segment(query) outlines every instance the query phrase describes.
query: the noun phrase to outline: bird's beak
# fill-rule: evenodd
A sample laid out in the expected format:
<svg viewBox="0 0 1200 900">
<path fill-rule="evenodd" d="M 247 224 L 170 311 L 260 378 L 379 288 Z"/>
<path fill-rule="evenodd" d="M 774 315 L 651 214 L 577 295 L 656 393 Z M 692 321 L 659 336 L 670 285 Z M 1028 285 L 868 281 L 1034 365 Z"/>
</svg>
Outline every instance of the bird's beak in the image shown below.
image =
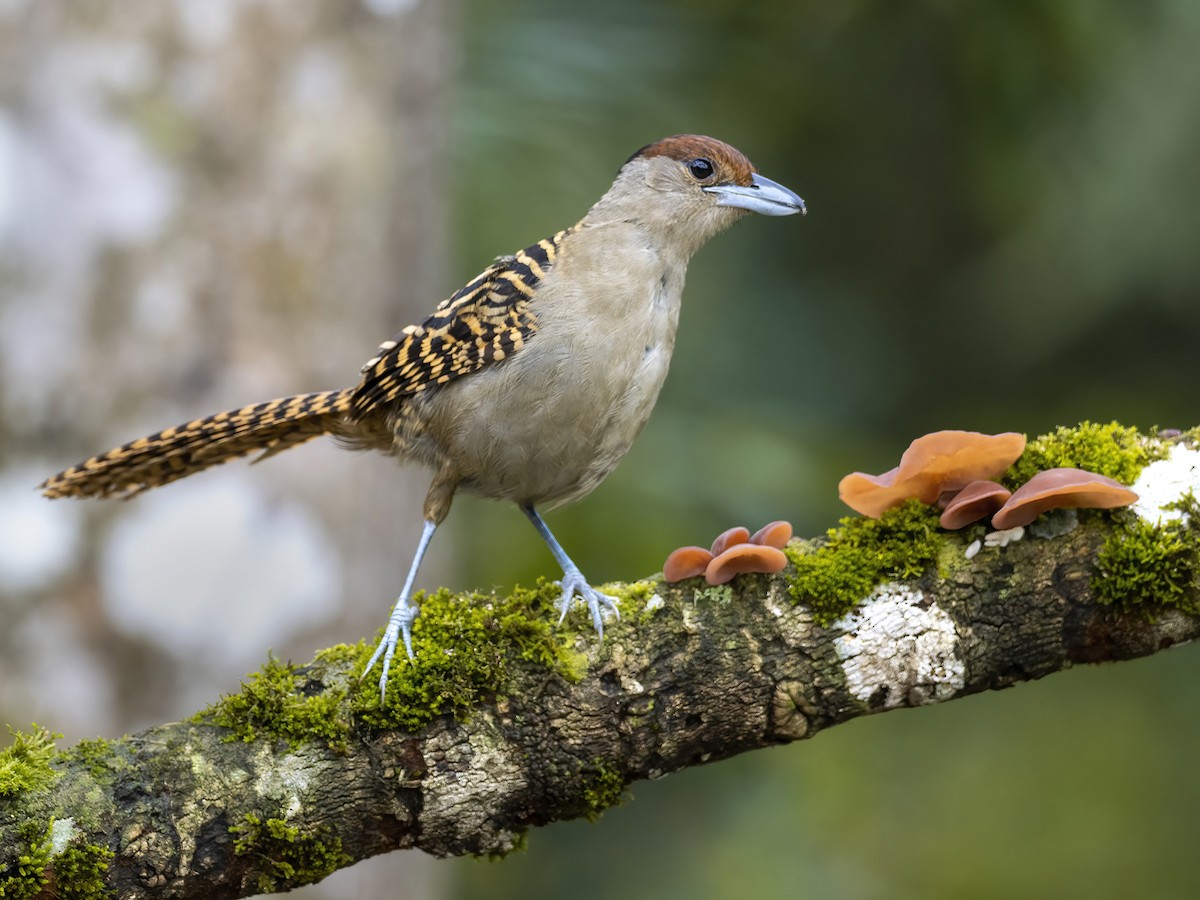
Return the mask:
<svg viewBox="0 0 1200 900">
<path fill-rule="evenodd" d="M 750 186 L 732 185 L 721 185 L 705 187 L 701 190 L 716 195 L 716 205 L 740 208 L 768 216 L 783 216 L 806 212 L 805 204 L 797 194 L 777 183 L 756 173 L 752 175 Z"/>
</svg>

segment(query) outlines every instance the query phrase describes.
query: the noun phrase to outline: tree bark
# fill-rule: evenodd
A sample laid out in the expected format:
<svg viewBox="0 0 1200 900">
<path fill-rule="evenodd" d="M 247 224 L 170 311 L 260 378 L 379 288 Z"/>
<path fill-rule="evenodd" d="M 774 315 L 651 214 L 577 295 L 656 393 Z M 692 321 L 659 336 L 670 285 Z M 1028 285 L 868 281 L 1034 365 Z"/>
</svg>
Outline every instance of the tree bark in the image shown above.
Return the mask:
<svg viewBox="0 0 1200 900">
<path fill-rule="evenodd" d="M 623 621 L 610 626 L 602 643 L 586 630 L 563 632 L 586 661 L 585 675 L 574 681 L 555 668 L 524 660 L 510 647 L 504 687 L 460 717 L 441 716 L 416 733 L 374 728 L 347 707 L 336 713 L 351 721 L 345 746 L 320 740 L 295 743 L 267 736 L 233 742 L 228 729 L 188 721 L 151 728 L 87 758 L 69 753 L 55 764 L 62 772 L 52 788 L 0 801 L 0 882 L 12 872 L 21 834 L 45 831 L 48 819 L 71 822 L 65 841 L 99 843 L 114 853 L 104 881 L 120 898 L 242 897 L 311 881 L 339 866 L 398 848 L 419 847 L 436 856 L 506 853 L 534 825 L 602 812 L 632 782 L 764 747 L 794 741 L 853 718 L 892 709 L 942 702 L 1040 677 L 1075 665 L 1148 655 L 1192 639 L 1200 630 L 1200 618 L 1170 608 L 1131 614 L 1096 602 L 1097 555 L 1118 526 L 1109 515 L 1086 513 L 1066 535 L 1026 539 L 967 557 L 968 536 L 950 535 L 936 569 L 914 580 L 884 584 L 852 612 L 825 628 L 789 592 L 788 575 L 750 575 L 713 589 L 697 578 L 672 586 L 655 580 L 623 604 Z M 298 672 L 296 691 L 306 696 L 340 696 L 357 682 L 360 654 L 322 654 Z M 1195 609 L 1199 589 L 1194 577 L 1175 601 Z M 293 830 L 271 838 L 269 827 Z M 806 553 L 821 544 L 800 542 Z"/>
</svg>

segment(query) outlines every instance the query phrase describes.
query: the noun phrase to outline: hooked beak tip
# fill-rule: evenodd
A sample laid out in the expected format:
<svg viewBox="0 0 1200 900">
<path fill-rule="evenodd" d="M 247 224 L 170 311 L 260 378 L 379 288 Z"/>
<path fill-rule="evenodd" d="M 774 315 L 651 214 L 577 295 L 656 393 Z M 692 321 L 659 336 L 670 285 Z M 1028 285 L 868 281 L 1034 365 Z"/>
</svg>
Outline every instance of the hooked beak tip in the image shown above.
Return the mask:
<svg viewBox="0 0 1200 900">
<path fill-rule="evenodd" d="M 789 189 L 765 177 L 755 173 L 751 178 L 751 185 L 719 185 L 703 189 L 707 192 L 717 195 L 716 205 L 738 208 L 768 216 L 784 216 L 807 212 L 804 202 L 799 196 Z"/>
</svg>

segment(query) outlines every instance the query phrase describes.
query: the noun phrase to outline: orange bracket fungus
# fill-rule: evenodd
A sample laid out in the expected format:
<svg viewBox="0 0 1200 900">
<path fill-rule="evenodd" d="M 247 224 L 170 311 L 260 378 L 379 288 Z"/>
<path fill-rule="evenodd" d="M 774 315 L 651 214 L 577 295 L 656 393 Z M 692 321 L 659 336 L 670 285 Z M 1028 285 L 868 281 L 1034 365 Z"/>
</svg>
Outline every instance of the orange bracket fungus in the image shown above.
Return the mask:
<svg viewBox="0 0 1200 900">
<path fill-rule="evenodd" d="M 687 578 L 703 575 L 713 556 L 709 550 L 698 546 L 685 546 L 677 549 L 670 554 L 664 564 L 663 571 L 665 580 L 669 583 L 681 581 Z"/>
<path fill-rule="evenodd" d="M 996 529 L 1007 529 L 1027 525 L 1045 511 L 1062 508 L 1116 508 L 1134 503 L 1138 498 L 1137 494 L 1115 480 L 1093 473 L 1071 468 L 1054 468 L 1038 473 L 1013 493 L 1011 497 L 993 517 L 992 524 Z"/>
<path fill-rule="evenodd" d="M 717 537 L 710 550 L 696 546 L 681 547 L 671 553 L 664 564 L 663 570 L 665 582 L 673 583 L 704 574 L 711 585 L 724 584 L 740 573 L 777 573 L 787 565 L 787 559 L 781 550 L 793 536 L 793 527 L 788 521 L 779 520 L 767 524 L 752 535 L 747 528 L 739 526 L 727 530 Z"/>
<path fill-rule="evenodd" d="M 1011 492 L 997 482 L 986 480 L 978 480 L 970 483 L 948 500 L 939 521 L 941 527 L 950 530 L 957 530 L 988 517 L 1000 509 L 1011 496 Z"/>
<path fill-rule="evenodd" d="M 1009 433 L 990 435 L 974 432 L 949 430 L 931 433 L 913 441 L 903 455 L 899 466 L 878 476 L 855 472 L 844 477 L 839 484 L 839 498 L 858 513 L 874 518 L 911 497 L 931 505 L 945 492 L 960 490 L 973 481 L 994 479 L 1004 472 L 1024 451 L 1026 440 L 1023 434 Z"/>
<path fill-rule="evenodd" d="M 711 585 L 725 584 L 738 574 L 747 573 L 775 573 L 783 570 L 787 564 L 787 557 L 780 549 L 770 546 L 748 543 L 739 543 L 730 547 L 709 562 L 704 573 L 706 581 Z"/>
<path fill-rule="evenodd" d="M 711 547 L 712 556 L 718 556 L 728 548 L 734 545 L 748 542 L 750 535 L 749 530 L 741 525 L 729 529 L 717 536 Z"/>
<path fill-rule="evenodd" d="M 793 527 L 788 521 L 779 520 L 766 525 L 749 538 L 749 543 L 773 547 L 781 549 L 790 541 L 793 535 Z"/>
</svg>

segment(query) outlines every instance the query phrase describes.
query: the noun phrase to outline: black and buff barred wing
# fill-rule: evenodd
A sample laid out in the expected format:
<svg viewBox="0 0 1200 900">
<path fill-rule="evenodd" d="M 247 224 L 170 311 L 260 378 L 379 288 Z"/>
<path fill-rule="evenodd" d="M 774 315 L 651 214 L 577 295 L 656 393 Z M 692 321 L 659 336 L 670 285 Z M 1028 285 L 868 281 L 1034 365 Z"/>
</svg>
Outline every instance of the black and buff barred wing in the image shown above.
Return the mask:
<svg viewBox="0 0 1200 900">
<path fill-rule="evenodd" d="M 407 326 L 400 334 L 380 346 L 378 355 L 363 365 L 363 377 L 351 400 L 351 417 L 361 419 L 403 397 L 410 396 L 478 370 L 521 350 L 539 329 L 536 316 L 530 309 L 530 299 L 553 264 L 562 241 L 569 232 L 564 231 L 507 257 L 503 257 L 437 307 L 434 313 L 418 325 Z"/>
</svg>

